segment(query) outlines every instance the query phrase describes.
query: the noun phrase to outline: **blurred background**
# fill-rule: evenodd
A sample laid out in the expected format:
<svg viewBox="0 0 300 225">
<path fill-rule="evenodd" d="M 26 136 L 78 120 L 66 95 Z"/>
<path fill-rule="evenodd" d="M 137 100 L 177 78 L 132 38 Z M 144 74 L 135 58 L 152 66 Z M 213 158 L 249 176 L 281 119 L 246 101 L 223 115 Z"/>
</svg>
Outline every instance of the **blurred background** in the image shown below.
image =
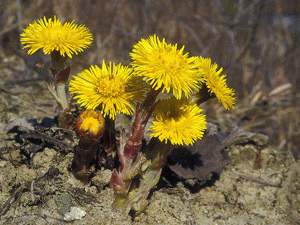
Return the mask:
<svg viewBox="0 0 300 225">
<path fill-rule="evenodd" d="M 49 62 L 48 58 L 41 55 L 27 56 L 20 46 L 19 35 L 23 28 L 35 19 L 56 15 L 63 20 L 74 20 L 85 25 L 91 29 L 95 39 L 91 48 L 82 55 L 74 58 L 72 72 L 73 74 L 90 64 L 100 64 L 103 59 L 119 62 L 128 63 L 129 59 L 128 53 L 132 45 L 141 38 L 155 33 L 169 41 L 184 45 L 191 54 L 211 57 L 216 62 L 223 67 L 228 75 L 228 81 L 232 87 L 236 89 L 238 100 L 237 108 L 231 112 L 225 112 L 222 108 L 211 102 L 204 106 L 209 113 L 208 118 L 212 121 L 218 123 L 222 128 L 227 129 L 237 126 L 268 135 L 272 144 L 281 149 L 291 150 L 299 159 L 300 133 L 300 104 L 299 97 L 300 77 L 300 65 L 299 61 L 300 53 L 300 0 L 160 0 L 19 0 L 0 0 L 0 87 L 3 104 L 10 113 L 21 109 L 18 105 L 12 106 L 9 100 L 10 92 L 22 94 L 18 89 L 24 90 L 25 85 L 35 95 L 41 95 L 43 88 L 38 88 L 48 75 L 41 67 Z M 31 112 L 33 104 L 45 113 L 49 113 L 51 102 L 34 102 L 27 97 L 32 103 L 22 109 L 24 114 Z M 16 97 L 14 101 L 24 102 Z"/>
</svg>

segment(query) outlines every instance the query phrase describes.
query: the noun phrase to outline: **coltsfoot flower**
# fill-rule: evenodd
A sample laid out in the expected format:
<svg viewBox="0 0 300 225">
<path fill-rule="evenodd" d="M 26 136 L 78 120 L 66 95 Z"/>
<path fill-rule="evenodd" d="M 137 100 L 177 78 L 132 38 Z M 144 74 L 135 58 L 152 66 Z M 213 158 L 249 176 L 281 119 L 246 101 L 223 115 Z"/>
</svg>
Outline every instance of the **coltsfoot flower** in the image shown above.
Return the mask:
<svg viewBox="0 0 300 225">
<path fill-rule="evenodd" d="M 218 100 L 224 107 L 224 108 L 228 110 L 233 108 L 235 106 L 236 100 L 235 93 L 233 89 L 229 87 L 228 86 L 226 80 L 226 75 L 222 74 L 223 70 L 221 66 L 218 70 L 218 66 L 216 63 L 212 63 L 211 58 L 197 57 L 197 62 L 201 76 L 203 76 L 203 79 L 205 84 L 210 92 L 214 94 Z"/>
<path fill-rule="evenodd" d="M 134 102 L 140 99 L 144 94 L 143 86 L 139 84 L 133 76 L 132 69 L 126 66 L 109 62 L 108 65 L 103 61 L 101 68 L 96 65 L 89 67 L 73 77 L 70 82 L 69 89 L 70 93 L 73 94 L 78 104 L 87 109 L 93 109 L 99 108 L 103 115 L 115 120 L 117 113 L 122 113 L 128 115 L 132 115 L 134 108 Z"/>
<path fill-rule="evenodd" d="M 83 136 L 87 135 L 91 137 L 98 138 L 103 135 L 105 125 L 105 121 L 104 118 L 101 113 L 97 112 L 93 110 L 87 110 L 82 113 L 79 116 L 76 123 L 76 128 L 78 133 L 82 136 Z"/>
<path fill-rule="evenodd" d="M 55 17 L 47 19 L 46 17 L 33 22 L 27 26 L 21 34 L 20 37 L 21 45 L 22 43 L 24 49 L 28 49 L 28 54 L 31 55 L 41 49 L 45 55 L 50 54 L 54 51 L 58 51 L 61 56 L 67 56 L 71 59 L 73 54 L 77 55 L 78 53 L 83 52 L 85 48 L 89 47 L 91 44 L 93 39 L 92 35 L 89 30 L 85 25 L 79 25 L 73 22 L 75 21 L 62 23 L 59 19 Z"/>
<path fill-rule="evenodd" d="M 135 72 L 138 76 L 142 76 L 146 82 L 147 82 L 156 90 L 162 89 L 163 92 L 172 93 L 178 100 L 183 96 L 189 97 L 195 89 L 196 91 L 199 86 L 199 74 L 197 70 L 197 66 L 195 63 L 195 57 L 189 57 L 187 53 L 184 52 L 184 47 L 178 48 L 176 44 L 170 44 L 165 41 L 165 39 L 160 40 L 155 34 L 147 39 L 141 39 L 138 43 L 134 45 L 131 53 L 130 54 Z"/>
<path fill-rule="evenodd" d="M 177 100 L 173 98 L 172 99 L 162 100 L 158 103 L 155 109 L 153 119 L 152 125 L 150 127 L 150 136 L 158 138 L 162 142 L 169 142 L 174 145 L 189 145 L 202 138 L 205 130 L 206 130 L 206 116 L 202 113 L 202 109 L 194 103 L 189 102 L 186 100 Z"/>
</svg>

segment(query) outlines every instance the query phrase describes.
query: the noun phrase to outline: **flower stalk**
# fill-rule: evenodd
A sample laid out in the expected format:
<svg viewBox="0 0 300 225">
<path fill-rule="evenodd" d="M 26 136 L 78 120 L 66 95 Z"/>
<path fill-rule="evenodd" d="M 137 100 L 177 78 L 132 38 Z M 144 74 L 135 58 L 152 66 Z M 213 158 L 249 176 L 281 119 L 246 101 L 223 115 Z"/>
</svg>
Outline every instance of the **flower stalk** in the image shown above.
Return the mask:
<svg viewBox="0 0 300 225">
<path fill-rule="evenodd" d="M 138 214 L 142 212 L 148 204 L 147 198 L 152 188 L 156 186 L 159 181 L 161 174 L 162 170 L 166 163 L 168 155 L 173 148 L 173 146 L 169 144 L 165 144 L 160 142 L 156 139 L 152 139 L 146 148 L 150 150 L 145 153 L 140 153 L 142 155 L 138 161 L 140 162 L 139 169 L 137 171 L 140 178 L 138 182 L 132 182 L 130 188 L 127 193 L 115 193 L 115 197 L 114 206 L 117 208 L 122 208 L 127 214 L 130 210 L 134 210 Z"/>
<path fill-rule="evenodd" d="M 59 127 L 68 128 L 72 125 L 73 121 L 73 118 L 70 109 L 67 91 L 67 86 L 70 74 L 70 65 L 69 61 L 66 57 L 62 56 L 56 51 L 55 51 L 51 53 L 51 67 L 52 79 L 48 85 L 49 90 L 50 92 L 56 100 L 58 104 L 59 108 L 58 119 L 58 123 Z"/>
<path fill-rule="evenodd" d="M 86 137 L 81 137 L 78 144 L 74 149 L 74 156 L 71 167 L 73 175 L 78 179 L 85 183 L 87 183 L 93 176 L 93 165 L 95 165 L 97 158 L 98 146 L 99 142 L 95 139 L 90 138 Z"/>
<path fill-rule="evenodd" d="M 115 121 L 109 118 L 106 118 L 105 121 L 105 130 L 103 136 L 104 149 L 107 155 L 114 154 L 112 153 L 116 152 L 116 134 L 115 125 Z"/>
<path fill-rule="evenodd" d="M 67 97 L 66 86 L 69 78 L 70 72 L 70 67 L 69 62 L 67 58 L 60 55 L 58 52 L 55 51 L 51 53 L 51 70 L 53 77 L 53 81 L 55 86 L 55 90 L 56 96 L 59 100 L 59 102 L 58 102 L 60 106 L 63 111 L 67 110 L 69 107 L 69 102 Z"/>
</svg>

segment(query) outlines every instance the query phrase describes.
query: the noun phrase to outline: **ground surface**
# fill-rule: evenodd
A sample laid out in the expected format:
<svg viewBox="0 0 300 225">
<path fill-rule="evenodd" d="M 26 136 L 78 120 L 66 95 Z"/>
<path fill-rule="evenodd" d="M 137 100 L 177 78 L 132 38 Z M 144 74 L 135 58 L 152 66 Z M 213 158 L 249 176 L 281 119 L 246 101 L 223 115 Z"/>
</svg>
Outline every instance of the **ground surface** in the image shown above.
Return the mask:
<svg viewBox="0 0 300 225">
<path fill-rule="evenodd" d="M 281 225 L 293 225 L 300 224 L 300 163 L 296 161 L 290 152 L 284 149 L 268 146 L 261 149 L 253 143 L 231 146 L 228 150 L 231 162 L 221 174 L 220 179 L 210 186 L 202 188 L 197 193 L 192 193 L 179 183 L 176 187 L 158 189 L 153 194 L 148 207 L 145 212 L 134 218 L 112 208 L 113 192 L 108 186 L 110 175 L 110 170 L 99 170 L 90 184 L 84 185 L 73 177 L 69 170 L 70 165 L 73 155 L 71 151 L 60 152 L 55 147 L 40 149 L 32 158 L 29 163 L 20 152 L 25 150 L 16 142 L 14 133 L 7 134 L 7 127 L 25 122 L 23 119 L 36 119 L 40 121 L 46 117 L 53 117 L 55 113 L 55 104 L 42 82 L 38 80 L 34 82 L 27 83 L 23 81 L 18 83 L 13 75 L 19 70 L 24 72 L 21 61 L 17 67 L 13 58 L 14 71 L 1 67 L 1 74 L 4 89 L 0 93 L 0 141 L 1 152 L 0 157 L 0 209 L 1 215 L 0 224 L 90 224 L 122 225 L 131 224 L 165 224 L 210 225 L 214 224 L 239 225 L 247 224 L 260 225 L 264 224 Z M 70 148 L 75 143 L 70 140 Z M 75 212 L 76 219 L 70 212 Z"/>
</svg>

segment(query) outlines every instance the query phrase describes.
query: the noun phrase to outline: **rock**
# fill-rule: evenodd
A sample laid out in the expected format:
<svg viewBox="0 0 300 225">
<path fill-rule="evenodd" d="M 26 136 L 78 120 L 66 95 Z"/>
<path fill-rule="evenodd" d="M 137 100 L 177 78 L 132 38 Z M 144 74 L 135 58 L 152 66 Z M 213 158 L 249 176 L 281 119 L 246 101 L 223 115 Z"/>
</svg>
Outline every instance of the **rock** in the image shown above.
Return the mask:
<svg viewBox="0 0 300 225">
<path fill-rule="evenodd" d="M 83 218 L 86 214 L 86 212 L 85 211 L 78 207 L 71 207 L 69 212 L 67 212 L 64 216 L 64 220 L 66 221 L 70 221 L 79 220 Z"/>
</svg>

